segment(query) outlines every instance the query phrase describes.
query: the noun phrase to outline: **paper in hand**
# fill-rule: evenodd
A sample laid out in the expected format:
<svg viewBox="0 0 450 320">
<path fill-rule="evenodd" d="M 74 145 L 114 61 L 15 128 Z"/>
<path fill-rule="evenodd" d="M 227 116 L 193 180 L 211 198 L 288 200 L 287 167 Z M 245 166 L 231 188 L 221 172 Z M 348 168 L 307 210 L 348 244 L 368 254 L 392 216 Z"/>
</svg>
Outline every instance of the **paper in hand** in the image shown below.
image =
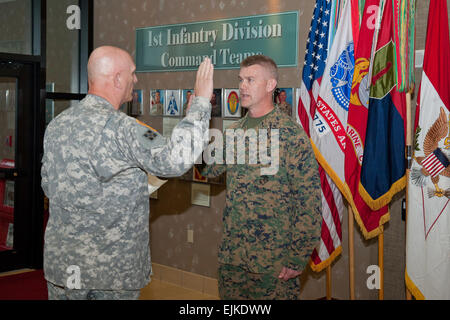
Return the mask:
<svg viewBox="0 0 450 320">
<path fill-rule="evenodd" d="M 163 184 L 167 182 L 169 180 L 162 180 L 158 178 L 155 176 L 148 174 L 148 186 L 149 194 L 151 194 L 160 188 Z"/>
</svg>

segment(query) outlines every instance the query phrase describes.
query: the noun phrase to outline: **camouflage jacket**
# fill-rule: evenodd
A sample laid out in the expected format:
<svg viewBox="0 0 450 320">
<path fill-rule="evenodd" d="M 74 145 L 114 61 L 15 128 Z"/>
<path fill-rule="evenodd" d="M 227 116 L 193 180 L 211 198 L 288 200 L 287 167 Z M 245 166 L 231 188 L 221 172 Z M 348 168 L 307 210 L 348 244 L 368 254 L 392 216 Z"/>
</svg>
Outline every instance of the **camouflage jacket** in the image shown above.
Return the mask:
<svg viewBox="0 0 450 320">
<path fill-rule="evenodd" d="M 148 282 L 151 271 L 149 240 L 149 200 L 147 172 L 156 176 L 180 176 L 193 165 L 180 160 L 179 151 L 185 148 L 193 151 L 193 159 L 198 157 L 208 142 L 207 135 L 211 108 L 208 99 L 196 97 L 188 114 L 174 129 L 185 129 L 184 133 L 165 138 L 150 127 L 115 109 L 103 98 L 88 94 L 81 102 L 58 115 L 47 127 L 44 140 L 44 155 L 42 161 L 42 187 L 50 202 L 50 215 L 45 234 L 44 267 L 46 279 L 56 285 L 67 286 L 68 280 L 74 273 L 73 265 L 79 269 L 80 289 L 126 290 L 143 288 Z M 202 138 L 189 140 L 183 138 L 188 134 Z"/>
<path fill-rule="evenodd" d="M 274 142 L 270 131 L 279 130 L 279 168 L 275 175 L 262 175 L 260 169 L 269 165 L 251 164 L 249 158 L 245 164 L 213 164 L 206 166 L 201 173 L 208 177 L 214 177 L 226 171 L 226 205 L 223 215 L 223 237 L 219 249 L 219 263 L 236 265 L 255 273 L 280 272 L 283 266 L 296 270 L 302 270 L 309 260 L 310 255 L 319 242 L 321 226 L 321 209 L 320 182 L 317 163 L 309 140 L 303 129 L 279 108 L 275 108 L 254 130 L 267 128 L 268 146 Z M 229 129 L 246 129 L 247 115 L 229 127 Z M 249 143 L 244 146 L 247 156 L 249 153 Z M 236 149 L 243 148 L 238 143 Z M 227 145 L 228 140 L 224 139 Z"/>
</svg>

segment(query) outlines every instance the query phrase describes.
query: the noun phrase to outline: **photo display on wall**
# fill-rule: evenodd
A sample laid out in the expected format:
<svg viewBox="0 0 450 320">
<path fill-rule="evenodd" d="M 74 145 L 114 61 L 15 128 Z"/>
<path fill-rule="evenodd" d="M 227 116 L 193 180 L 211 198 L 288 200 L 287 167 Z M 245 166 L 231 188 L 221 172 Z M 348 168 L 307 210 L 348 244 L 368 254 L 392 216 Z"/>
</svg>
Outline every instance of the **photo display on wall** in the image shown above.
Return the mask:
<svg viewBox="0 0 450 320">
<path fill-rule="evenodd" d="M 166 93 L 164 107 L 164 115 L 167 116 L 174 116 L 176 117 L 181 115 L 182 114 L 181 109 L 182 105 L 181 104 L 181 93 L 180 95 L 181 90 L 179 89 L 171 90 L 173 89 L 164 90 L 166 91 Z"/>
<path fill-rule="evenodd" d="M 273 101 L 275 105 L 291 117 L 295 114 L 293 109 L 294 103 L 294 92 L 293 88 L 276 88 L 273 97 L 274 101 Z"/>
<path fill-rule="evenodd" d="M 149 113 L 150 116 L 157 116 L 161 115 L 171 117 L 185 117 L 190 97 L 194 93 L 194 89 L 151 89 L 149 96 L 149 102 L 150 106 Z M 239 89 L 229 89 L 215 88 L 210 101 L 212 109 L 211 112 L 211 117 L 234 118 L 241 118 L 243 115 L 243 111 L 240 104 Z M 137 102 L 138 107 L 129 109 L 134 110 L 140 107 L 141 113 L 136 115 L 143 115 L 143 92 L 140 88 L 135 94 L 134 92 L 134 98 Z"/>
<path fill-rule="evenodd" d="M 128 103 L 130 104 L 129 108 L 131 117 L 132 116 L 136 116 L 143 115 L 143 90 L 141 89 L 134 89 L 132 93 L 132 100 Z"/>
<path fill-rule="evenodd" d="M 240 103 L 239 90 L 237 89 L 224 89 L 223 92 L 223 103 L 222 101 L 223 109 L 223 113 L 222 113 L 224 118 L 239 118 L 242 116 Z"/>
<path fill-rule="evenodd" d="M 222 115 L 222 89 L 213 89 L 211 100 L 210 100 L 212 108 L 211 115 L 213 117 L 221 117 Z"/>
<path fill-rule="evenodd" d="M 165 96 L 165 90 L 161 89 L 153 89 L 151 90 L 150 91 L 150 110 L 149 114 L 152 115 L 163 115 Z"/>
<path fill-rule="evenodd" d="M 183 89 L 182 92 L 181 97 L 182 107 L 182 111 L 183 117 L 186 116 L 186 113 L 190 97 L 194 92 L 194 89 Z"/>
</svg>

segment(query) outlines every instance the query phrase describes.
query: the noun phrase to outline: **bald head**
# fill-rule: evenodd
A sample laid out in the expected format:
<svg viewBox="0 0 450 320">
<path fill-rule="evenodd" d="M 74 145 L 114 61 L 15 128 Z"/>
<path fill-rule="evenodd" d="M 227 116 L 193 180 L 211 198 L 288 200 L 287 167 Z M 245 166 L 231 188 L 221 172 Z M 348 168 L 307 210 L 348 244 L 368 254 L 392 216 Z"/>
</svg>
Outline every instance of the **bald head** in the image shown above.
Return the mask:
<svg viewBox="0 0 450 320">
<path fill-rule="evenodd" d="M 100 78 L 108 77 L 113 75 L 121 69 L 125 67 L 126 63 L 132 60 L 129 54 L 125 51 L 119 48 L 110 46 L 102 46 L 94 50 L 90 55 L 87 68 L 88 72 L 88 77 L 90 81 L 94 81 Z"/>
<path fill-rule="evenodd" d="M 98 95 L 108 100 L 113 106 L 118 108 L 123 102 L 130 101 L 133 84 L 137 82 L 136 76 L 134 75 L 135 67 L 133 60 L 127 52 L 119 48 L 110 46 L 103 46 L 95 49 L 90 55 L 87 67 L 89 87 L 89 93 Z"/>
</svg>

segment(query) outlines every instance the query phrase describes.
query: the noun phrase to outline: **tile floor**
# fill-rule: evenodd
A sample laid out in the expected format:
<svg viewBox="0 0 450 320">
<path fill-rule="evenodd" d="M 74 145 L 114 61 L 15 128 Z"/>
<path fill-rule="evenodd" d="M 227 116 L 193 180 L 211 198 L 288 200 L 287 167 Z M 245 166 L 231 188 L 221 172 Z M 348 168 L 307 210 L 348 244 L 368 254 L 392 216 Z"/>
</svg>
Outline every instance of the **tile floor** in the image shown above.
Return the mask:
<svg viewBox="0 0 450 320">
<path fill-rule="evenodd" d="M 153 279 L 146 287 L 141 290 L 140 300 L 218 300 L 218 297 L 217 297 L 193 290 L 181 287 L 161 280 Z"/>
</svg>

